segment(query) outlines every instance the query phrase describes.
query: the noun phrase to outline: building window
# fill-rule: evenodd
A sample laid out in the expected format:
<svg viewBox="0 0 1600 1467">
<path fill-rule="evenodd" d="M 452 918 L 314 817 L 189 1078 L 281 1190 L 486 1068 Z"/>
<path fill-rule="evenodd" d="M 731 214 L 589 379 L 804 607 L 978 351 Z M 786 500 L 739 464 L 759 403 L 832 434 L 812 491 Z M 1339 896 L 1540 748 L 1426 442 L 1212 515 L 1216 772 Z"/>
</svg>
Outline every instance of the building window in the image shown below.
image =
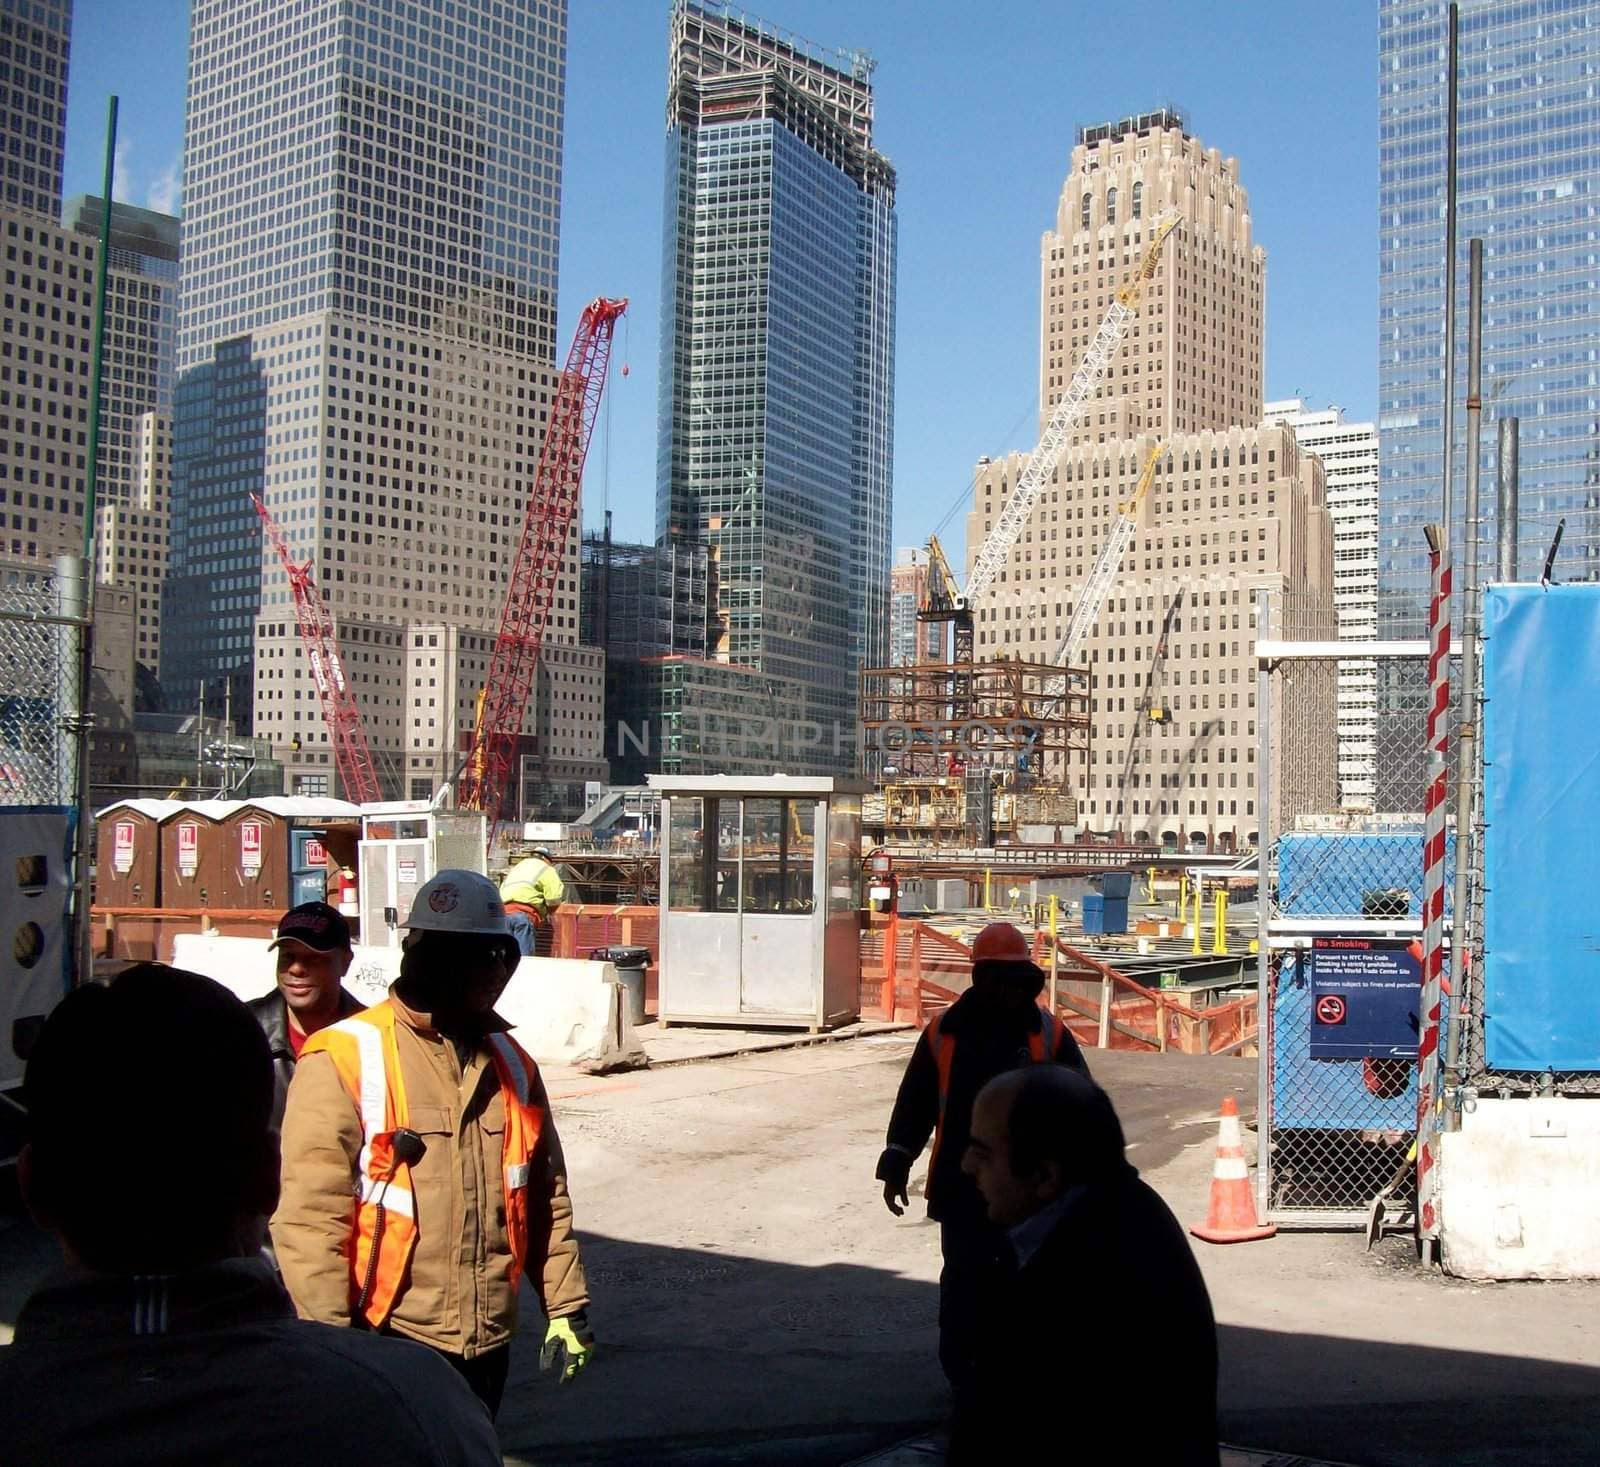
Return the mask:
<svg viewBox="0 0 1600 1467">
<path fill-rule="evenodd" d="M 1113 186 L 1107 190 L 1106 209 L 1106 222 L 1113 225 L 1116 221 L 1116 211 L 1118 192 L 1117 187 Z"/>
<path fill-rule="evenodd" d="M 1081 227 L 1086 228 L 1090 227 L 1092 202 L 1090 194 L 1086 192 L 1083 196 L 1081 202 L 1080 221 Z"/>
<path fill-rule="evenodd" d="M 1142 182 L 1136 181 L 1132 186 L 1131 206 L 1132 218 L 1136 220 L 1142 218 Z"/>
</svg>

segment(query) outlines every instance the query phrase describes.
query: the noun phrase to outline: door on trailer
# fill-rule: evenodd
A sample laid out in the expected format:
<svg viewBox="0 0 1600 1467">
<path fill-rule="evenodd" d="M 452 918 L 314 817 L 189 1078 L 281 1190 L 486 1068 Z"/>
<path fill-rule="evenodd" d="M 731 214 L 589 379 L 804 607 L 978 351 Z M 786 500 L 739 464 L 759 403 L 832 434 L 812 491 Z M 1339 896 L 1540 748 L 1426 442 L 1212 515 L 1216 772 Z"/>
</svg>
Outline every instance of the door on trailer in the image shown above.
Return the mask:
<svg viewBox="0 0 1600 1467">
<path fill-rule="evenodd" d="M 814 798 L 745 798 L 743 802 L 741 869 L 740 1013 L 744 1014 L 798 1017 L 814 1016 L 819 1006 L 820 959 L 816 899 L 818 887 L 816 827 L 818 803 Z"/>
</svg>

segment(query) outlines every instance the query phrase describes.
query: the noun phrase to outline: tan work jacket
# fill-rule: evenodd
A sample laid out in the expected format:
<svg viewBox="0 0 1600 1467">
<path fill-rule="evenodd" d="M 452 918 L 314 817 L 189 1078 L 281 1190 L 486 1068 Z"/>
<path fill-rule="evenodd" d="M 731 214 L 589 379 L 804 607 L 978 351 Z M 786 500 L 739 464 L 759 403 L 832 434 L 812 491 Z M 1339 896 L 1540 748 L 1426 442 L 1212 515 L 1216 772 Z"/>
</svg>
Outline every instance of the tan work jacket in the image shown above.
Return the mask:
<svg viewBox="0 0 1600 1467">
<path fill-rule="evenodd" d="M 427 1150 L 410 1170 L 418 1233 L 409 1279 L 397 1299 L 386 1328 L 405 1337 L 469 1358 L 508 1344 L 517 1322 L 517 1279 L 513 1278 L 502 1182 L 504 1103 L 489 1047 L 480 1042 L 461 1061 L 456 1044 L 433 1030 L 429 1016 L 412 1010 L 391 993 L 395 1036 L 410 1126 L 420 1134 Z M 283 1130 L 282 1196 L 271 1231 L 285 1282 L 300 1316 L 340 1325 L 351 1324 L 353 1297 L 349 1261 L 356 1224 L 356 1195 L 363 1135 L 359 1110 L 327 1054 L 304 1054 L 291 1082 Z M 531 1223 L 526 1266 L 550 1318 L 568 1315 L 588 1306 L 587 1288 L 576 1241 L 560 1143 L 552 1120 L 542 1135 L 527 1199 Z M 543 1098 L 542 1081 L 534 1078 L 535 1101 Z"/>
</svg>

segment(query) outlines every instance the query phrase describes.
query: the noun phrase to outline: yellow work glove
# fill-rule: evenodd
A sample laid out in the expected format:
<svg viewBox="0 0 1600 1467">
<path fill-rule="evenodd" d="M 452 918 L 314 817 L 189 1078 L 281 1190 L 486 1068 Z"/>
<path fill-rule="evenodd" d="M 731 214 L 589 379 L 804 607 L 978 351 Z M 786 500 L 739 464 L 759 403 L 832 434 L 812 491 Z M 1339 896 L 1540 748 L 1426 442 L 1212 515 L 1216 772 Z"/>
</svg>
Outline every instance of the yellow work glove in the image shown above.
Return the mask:
<svg viewBox="0 0 1600 1467">
<path fill-rule="evenodd" d="M 558 1370 L 558 1383 L 568 1383 L 585 1368 L 594 1347 L 594 1335 L 584 1311 L 550 1320 L 540 1358 L 541 1371 Z"/>
</svg>

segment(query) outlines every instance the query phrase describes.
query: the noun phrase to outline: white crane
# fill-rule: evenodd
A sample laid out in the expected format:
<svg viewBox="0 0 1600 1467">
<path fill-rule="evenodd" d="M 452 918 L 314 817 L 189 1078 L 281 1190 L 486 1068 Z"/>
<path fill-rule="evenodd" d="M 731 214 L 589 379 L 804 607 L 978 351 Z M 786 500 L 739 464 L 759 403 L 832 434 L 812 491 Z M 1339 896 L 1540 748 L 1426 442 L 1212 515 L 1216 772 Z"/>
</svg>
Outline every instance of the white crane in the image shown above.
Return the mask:
<svg viewBox="0 0 1600 1467">
<path fill-rule="evenodd" d="M 1078 366 L 1066 392 L 1059 399 L 1046 430 L 1025 465 L 1014 490 L 976 556 L 964 597 L 971 608 L 987 591 L 1011 554 L 1043 489 L 1054 469 L 1068 435 L 1085 412 L 1138 308 L 1146 284 L 1153 278 L 1165 240 L 1180 222 L 1180 216 L 1171 212 L 1156 222 L 1140 265 L 1115 295 L 1100 326 Z"/>
</svg>

